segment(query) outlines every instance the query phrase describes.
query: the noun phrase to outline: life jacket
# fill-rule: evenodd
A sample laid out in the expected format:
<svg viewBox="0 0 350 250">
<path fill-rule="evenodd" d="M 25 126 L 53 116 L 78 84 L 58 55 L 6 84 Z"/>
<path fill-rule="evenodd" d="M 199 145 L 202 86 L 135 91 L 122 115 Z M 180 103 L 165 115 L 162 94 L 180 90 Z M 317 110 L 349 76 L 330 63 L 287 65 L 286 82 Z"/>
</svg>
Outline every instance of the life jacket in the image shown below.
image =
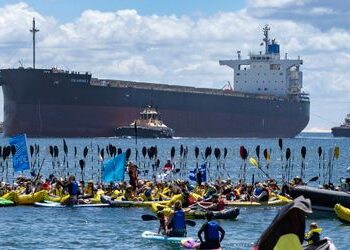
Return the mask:
<svg viewBox="0 0 350 250">
<path fill-rule="evenodd" d="M 312 245 L 312 244 L 318 241 L 319 241 L 320 237 L 320 233 L 322 232 L 322 228 L 314 228 L 316 229 L 312 229 L 305 235 L 305 239 L 308 243 L 308 245 Z M 314 236 L 315 238 L 313 238 L 317 240 L 314 242 L 311 238 Z M 315 236 L 314 235 L 317 235 Z"/>
<path fill-rule="evenodd" d="M 71 191 L 70 195 L 78 195 L 79 193 L 79 187 L 77 182 L 75 181 L 71 183 L 71 188 L 70 192 Z"/>
<path fill-rule="evenodd" d="M 216 222 L 210 221 L 208 223 L 208 234 L 209 240 L 219 240 L 219 226 Z"/>
<path fill-rule="evenodd" d="M 86 186 L 85 193 L 87 195 L 93 196 L 94 194 L 94 188 L 89 186 L 87 188 Z"/>
<path fill-rule="evenodd" d="M 221 211 L 224 210 L 225 206 L 224 200 L 223 199 L 219 199 L 219 200 L 217 204 L 217 211 Z"/>
<path fill-rule="evenodd" d="M 61 197 L 65 196 L 64 195 L 63 188 L 61 187 L 57 188 L 55 188 L 54 191 L 54 195 Z"/>
<path fill-rule="evenodd" d="M 179 211 L 175 211 L 173 217 L 172 222 L 172 226 L 173 230 L 179 230 L 184 229 L 186 228 L 185 221 L 185 212 L 182 210 L 177 210 Z"/>
<path fill-rule="evenodd" d="M 261 188 L 255 188 L 254 191 L 254 196 L 259 196 L 263 191 L 263 189 Z"/>
</svg>

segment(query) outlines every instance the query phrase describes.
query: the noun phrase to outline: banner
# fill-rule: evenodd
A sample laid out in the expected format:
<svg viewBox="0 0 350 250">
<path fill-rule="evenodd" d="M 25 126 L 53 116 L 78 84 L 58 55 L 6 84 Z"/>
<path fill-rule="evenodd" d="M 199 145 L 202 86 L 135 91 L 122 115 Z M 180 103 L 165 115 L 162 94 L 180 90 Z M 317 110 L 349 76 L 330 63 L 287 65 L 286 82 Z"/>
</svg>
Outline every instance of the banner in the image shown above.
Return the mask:
<svg viewBox="0 0 350 250">
<path fill-rule="evenodd" d="M 28 153 L 27 143 L 25 134 L 18 134 L 20 135 L 13 136 L 9 138 L 9 142 L 10 146 L 14 146 L 16 150 L 15 149 L 15 153 L 13 157 L 13 167 L 15 172 L 22 171 L 29 169 L 30 169 L 30 167 Z"/>
<path fill-rule="evenodd" d="M 199 170 L 202 176 L 202 181 L 205 182 L 206 182 L 207 178 L 206 177 L 206 163 L 203 163 L 199 168 Z M 196 170 L 190 171 L 189 175 L 189 179 L 193 181 L 197 181 L 197 169 L 194 169 Z"/>
<path fill-rule="evenodd" d="M 111 159 L 105 160 L 103 164 L 102 175 L 102 182 L 106 182 L 104 183 L 116 181 L 117 182 L 124 181 L 125 169 L 126 153 L 122 153 Z"/>
</svg>

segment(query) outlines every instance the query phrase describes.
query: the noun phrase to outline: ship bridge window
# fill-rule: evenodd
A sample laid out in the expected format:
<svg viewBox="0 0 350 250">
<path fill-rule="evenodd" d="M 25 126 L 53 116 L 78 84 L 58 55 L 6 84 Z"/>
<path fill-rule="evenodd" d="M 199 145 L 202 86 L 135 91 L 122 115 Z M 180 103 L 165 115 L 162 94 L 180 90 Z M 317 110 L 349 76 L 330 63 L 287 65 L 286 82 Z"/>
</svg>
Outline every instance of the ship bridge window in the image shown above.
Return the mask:
<svg viewBox="0 0 350 250">
<path fill-rule="evenodd" d="M 280 70 L 280 64 L 270 64 L 270 70 Z"/>
<path fill-rule="evenodd" d="M 251 66 L 250 64 L 240 64 L 239 66 L 239 70 L 250 70 Z"/>
</svg>

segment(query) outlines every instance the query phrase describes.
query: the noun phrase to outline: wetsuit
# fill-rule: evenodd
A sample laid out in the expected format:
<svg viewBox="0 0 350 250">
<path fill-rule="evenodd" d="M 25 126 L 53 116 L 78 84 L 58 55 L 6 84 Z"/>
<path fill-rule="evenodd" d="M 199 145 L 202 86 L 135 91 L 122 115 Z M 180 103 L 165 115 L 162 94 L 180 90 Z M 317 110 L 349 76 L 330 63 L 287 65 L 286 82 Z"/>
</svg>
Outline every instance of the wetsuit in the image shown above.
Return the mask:
<svg viewBox="0 0 350 250">
<path fill-rule="evenodd" d="M 185 212 L 182 210 L 177 210 L 179 211 L 175 211 L 171 220 L 170 226 L 172 230 L 170 231 L 169 236 L 179 237 L 183 237 L 187 235 L 186 231 L 185 216 Z"/>
<path fill-rule="evenodd" d="M 225 232 L 220 225 L 213 221 L 209 221 L 204 224 L 198 232 L 198 238 L 201 240 L 200 249 L 213 249 L 220 248 L 220 243 L 224 237 L 225 233 Z M 203 242 L 201 234 L 203 233 L 204 231 L 204 237 L 205 241 Z M 221 237 L 219 236 L 219 232 L 221 232 Z"/>
</svg>

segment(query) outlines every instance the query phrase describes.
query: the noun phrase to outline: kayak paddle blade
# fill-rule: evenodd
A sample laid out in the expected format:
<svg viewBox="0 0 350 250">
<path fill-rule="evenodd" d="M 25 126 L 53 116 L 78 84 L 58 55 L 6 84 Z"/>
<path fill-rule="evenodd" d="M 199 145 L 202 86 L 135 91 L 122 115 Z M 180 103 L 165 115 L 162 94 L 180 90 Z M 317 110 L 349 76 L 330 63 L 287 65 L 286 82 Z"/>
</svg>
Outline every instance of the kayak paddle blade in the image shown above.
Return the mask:
<svg viewBox="0 0 350 250">
<path fill-rule="evenodd" d="M 156 216 L 152 215 L 144 214 L 146 215 L 142 215 L 141 217 L 143 221 L 145 221 L 158 220 L 158 218 Z"/>
</svg>

